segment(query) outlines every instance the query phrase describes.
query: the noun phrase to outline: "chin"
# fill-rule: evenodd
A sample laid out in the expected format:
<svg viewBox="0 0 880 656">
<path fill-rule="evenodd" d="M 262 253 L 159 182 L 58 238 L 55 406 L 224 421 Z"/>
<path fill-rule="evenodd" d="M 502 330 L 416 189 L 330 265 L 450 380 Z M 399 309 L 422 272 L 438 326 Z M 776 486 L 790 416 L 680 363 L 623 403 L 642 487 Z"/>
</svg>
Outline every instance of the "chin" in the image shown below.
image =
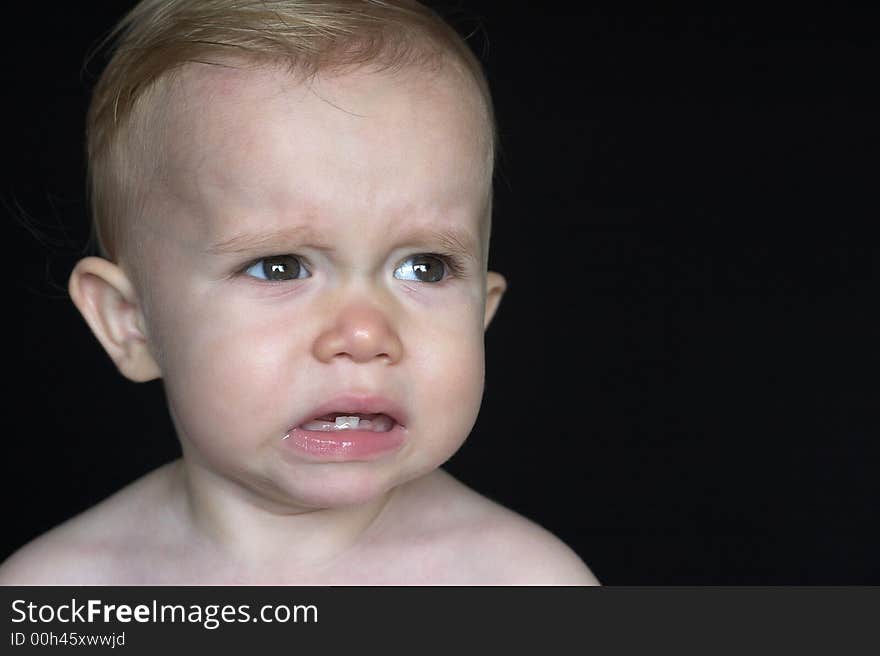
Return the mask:
<svg viewBox="0 0 880 656">
<path fill-rule="evenodd" d="M 398 476 L 391 476 L 378 472 L 366 463 L 335 463 L 320 467 L 318 471 L 303 475 L 297 475 L 294 480 L 290 476 L 278 486 L 282 494 L 290 504 L 317 509 L 362 505 L 373 501 L 408 479 Z"/>
</svg>

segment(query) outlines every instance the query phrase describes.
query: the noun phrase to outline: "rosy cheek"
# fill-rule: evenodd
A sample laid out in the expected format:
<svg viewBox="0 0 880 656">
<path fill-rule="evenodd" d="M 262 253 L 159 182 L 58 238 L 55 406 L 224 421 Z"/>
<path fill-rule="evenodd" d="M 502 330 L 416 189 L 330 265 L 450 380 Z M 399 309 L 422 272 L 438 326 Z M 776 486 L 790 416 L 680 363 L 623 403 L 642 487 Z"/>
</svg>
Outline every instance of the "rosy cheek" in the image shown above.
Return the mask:
<svg viewBox="0 0 880 656">
<path fill-rule="evenodd" d="M 166 378 L 169 398 L 176 405 L 178 418 L 190 439 L 210 440 L 214 443 L 231 444 L 269 431 L 274 424 L 267 420 L 285 400 L 285 388 L 292 385 L 289 366 L 285 362 L 288 355 L 265 326 L 260 330 L 228 321 L 223 324 L 192 326 L 186 334 L 180 334 L 175 346 L 176 356 L 169 364 L 171 370 Z"/>
</svg>

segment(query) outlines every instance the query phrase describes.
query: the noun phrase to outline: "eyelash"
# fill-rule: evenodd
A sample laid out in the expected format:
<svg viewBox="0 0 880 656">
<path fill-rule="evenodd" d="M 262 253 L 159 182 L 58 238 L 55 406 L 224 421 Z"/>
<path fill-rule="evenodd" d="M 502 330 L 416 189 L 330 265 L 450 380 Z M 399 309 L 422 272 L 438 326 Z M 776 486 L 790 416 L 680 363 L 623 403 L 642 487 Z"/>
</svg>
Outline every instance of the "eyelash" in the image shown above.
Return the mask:
<svg viewBox="0 0 880 656">
<path fill-rule="evenodd" d="M 426 256 L 437 258 L 443 263 L 446 272 L 446 276 L 442 280 L 437 282 L 442 282 L 450 278 L 459 278 L 463 276 L 465 271 L 465 265 L 458 256 L 449 253 L 428 252 L 424 253 L 415 253 L 406 257 L 402 262 L 415 257 Z M 311 273 L 309 269 L 304 262 L 304 257 L 290 253 L 265 256 L 252 260 L 240 269 L 237 273 L 260 284 L 278 285 L 293 282 L 290 280 L 264 280 L 246 274 L 247 270 L 264 260 L 282 255 L 290 255 L 296 258 L 307 272 Z M 423 284 L 439 284 L 438 283 L 425 283 Z M 408 282 L 418 282 L 416 281 L 405 281 Z"/>
</svg>

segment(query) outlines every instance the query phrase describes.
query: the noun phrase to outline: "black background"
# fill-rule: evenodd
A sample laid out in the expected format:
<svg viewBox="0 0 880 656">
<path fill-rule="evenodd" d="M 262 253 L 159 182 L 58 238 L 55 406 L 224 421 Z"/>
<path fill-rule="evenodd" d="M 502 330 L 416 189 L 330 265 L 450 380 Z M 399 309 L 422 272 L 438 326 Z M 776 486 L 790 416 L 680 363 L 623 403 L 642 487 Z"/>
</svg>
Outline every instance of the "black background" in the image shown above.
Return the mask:
<svg viewBox="0 0 880 656">
<path fill-rule="evenodd" d="M 492 267 L 506 275 L 510 289 L 487 335 L 487 386 L 484 404 L 472 437 L 446 467 L 465 483 L 546 526 L 575 549 L 605 584 L 878 584 L 877 456 L 875 309 L 878 129 L 876 11 L 684 14 L 621 10 L 609 1 L 567 11 L 533 3 L 469 1 L 452 5 L 454 18 L 484 62 L 495 99 L 503 151 L 496 182 Z M 22 4 L 6 18 L 3 186 L 7 275 L 5 422 L 2 477 L 5 505 L 2 556 L 179 453 L 159 381 L 137 385 L 120 376 L 66 296 L 66 279 L 89 233 L 85 209 L 82 134 L 88 94 L 103 60 L 82 68 L 87 51 L 133 3 L 91 0 L 87 3 Z"/>
</svg>

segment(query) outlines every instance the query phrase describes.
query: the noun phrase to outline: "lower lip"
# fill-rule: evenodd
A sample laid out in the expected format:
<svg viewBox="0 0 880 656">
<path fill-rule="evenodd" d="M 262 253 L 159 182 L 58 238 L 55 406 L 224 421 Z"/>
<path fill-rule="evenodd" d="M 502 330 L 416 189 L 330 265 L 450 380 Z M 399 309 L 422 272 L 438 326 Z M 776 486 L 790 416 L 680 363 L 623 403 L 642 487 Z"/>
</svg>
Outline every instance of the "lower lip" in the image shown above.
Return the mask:
<svg viewBox="0 0 880 656">
<path fill-rule="evenodd" d="M 382 432 L 352 430 L 334 431 L 317 431 L 298 428 L 291 429 L 282 441 L 284 445 L 299 455 L 309 460 L 323 462 L 367 461 L 374 460 L 398 450 L 406 440 L 404 427 L 397 423 L 390 431 Z"/>
</svg>

